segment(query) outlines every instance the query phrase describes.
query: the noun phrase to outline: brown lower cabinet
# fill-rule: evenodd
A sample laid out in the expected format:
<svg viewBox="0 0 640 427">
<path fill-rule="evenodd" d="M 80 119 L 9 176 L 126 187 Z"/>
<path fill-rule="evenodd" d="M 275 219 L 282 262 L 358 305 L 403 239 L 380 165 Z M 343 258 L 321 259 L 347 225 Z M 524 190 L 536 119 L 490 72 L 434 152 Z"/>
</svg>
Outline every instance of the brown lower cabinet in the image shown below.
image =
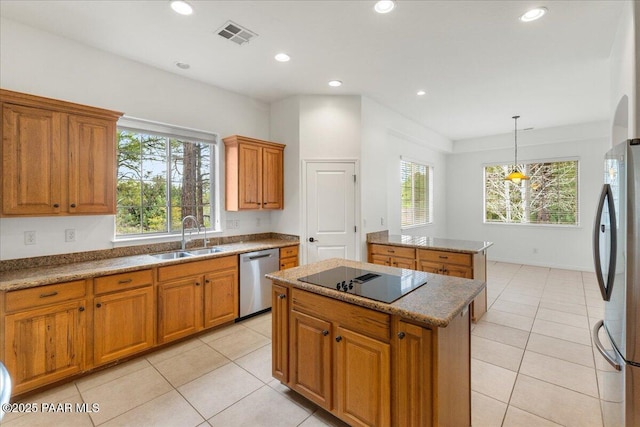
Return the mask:
<svg viewBox="0 0 640 427">
<path fill-rule="evenodd" d="M 238 266 L 237 255 L 207 260 L 197 261 L 158 268 L 158 342 L 163 343 L 175 340 L 190 335 L 203 329 L 223 324 L 238 317 Z"/>
<path fill-rule="evenodd" d="M 394 316 L 308 292 L 279 282 L 274 282 L 272 315 L 273 323 L 273 376 L 292 389 L 353 426 L 467 426 L 471 425 L 470 392 L 470 319 L 467 309 L 445 328 L 435 328 L 419 324 Z"/>
<path fill-rule="evenodd" d="M 233 255 L 81 280 L 10 291 L 0 292 L 0 357 L 12 377 L 14 397 L 105 364 L 119 361 L 163 343 L 172 341 L 205 329 L 233 321 L 238 317 L 238 269 L 237 256 Z"/>
</svg>

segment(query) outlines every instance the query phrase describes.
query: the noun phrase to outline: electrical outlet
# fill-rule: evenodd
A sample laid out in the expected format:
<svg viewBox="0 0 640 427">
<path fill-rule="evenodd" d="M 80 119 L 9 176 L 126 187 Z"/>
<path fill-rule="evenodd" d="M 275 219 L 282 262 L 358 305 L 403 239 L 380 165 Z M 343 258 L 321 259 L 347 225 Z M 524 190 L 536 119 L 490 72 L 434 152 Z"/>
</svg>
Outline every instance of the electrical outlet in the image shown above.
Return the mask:
<svg viewBox="0 0 640 427">
<path fill-rule="evenodd" d="M 234 220 L 234 227 L 232 228 L 237 229 L 239 228 L 239 220 Z"/>
<path fill-rule="evenodd" d="M 24 244 L 27 245 L 35 245 L 36 243 L 36 231 L 25 231 L 24 234 Z"/>
<path fill-rule="evenodd" d="M 74 229 L 66 229 L 65 232 L 65 242 L 75 242 L 76 238 L 76 230 Z"/>
</svg>

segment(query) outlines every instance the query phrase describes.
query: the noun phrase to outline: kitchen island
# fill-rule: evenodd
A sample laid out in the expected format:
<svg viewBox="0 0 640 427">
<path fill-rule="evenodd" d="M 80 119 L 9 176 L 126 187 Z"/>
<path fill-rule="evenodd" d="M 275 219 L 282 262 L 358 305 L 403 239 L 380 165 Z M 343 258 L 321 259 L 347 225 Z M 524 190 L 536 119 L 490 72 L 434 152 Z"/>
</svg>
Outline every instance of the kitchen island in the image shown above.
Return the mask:
<svg viewBox="0 0 640 427">
<path fill-rule="evenodd" d="M 487 249 L 494 243 L 485 241 L 475 241 L 441 238 L 426 236 L 398 235 L 389 235 L 388 230 L 367 234 L 368 261 L 372 263 L 429 272 L 444 275 L 475 279 L 486 282 L 486 257 Z M 477 322 L 487 310 L 487 299 L 486 292 L 484 289 L 474 300 L 471 306 L 471 317 L 473 322 Z"/>
<path fill-rule="evenodd" d="M 320 262 L 266 275 L 273 281 L 272 373 L 274 377 L 290 388 L 353 426 L 467 426 L 471 425 L 470 354 L 470 319 L 468 307 L 475 297 L 485 289 L 485 282 L 341 259 L 328 259 Z M 310 283 L 325 273 L 344 267 L 384 277 L 411 278 L 409 292 L 390 302 L 383 302 L 354 294 L 359 285 L 365 287 L 370 279 L 355 280 L 365 276 L 345 280 L 329 287 Z"/>
</svg>

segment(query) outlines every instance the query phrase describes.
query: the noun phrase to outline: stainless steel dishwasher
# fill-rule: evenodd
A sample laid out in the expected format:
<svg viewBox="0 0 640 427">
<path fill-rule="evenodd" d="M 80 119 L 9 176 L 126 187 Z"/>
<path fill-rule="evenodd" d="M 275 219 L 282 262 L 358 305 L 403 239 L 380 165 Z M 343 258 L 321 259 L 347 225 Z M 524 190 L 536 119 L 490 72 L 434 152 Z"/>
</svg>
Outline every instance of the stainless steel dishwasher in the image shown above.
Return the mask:
<svg viewBox="0 0 640 427">
<path fill-rule="evenodd" d="M 240 256 L 240 317 L 242 318 L 262 311 L 271 307 L 271 281 L 263 276 L 267 273 L 275 272 L 279 270 L 279 249 L 271 249 L 269 250 L 258 251 L 242 254 Z"/>
</svg>

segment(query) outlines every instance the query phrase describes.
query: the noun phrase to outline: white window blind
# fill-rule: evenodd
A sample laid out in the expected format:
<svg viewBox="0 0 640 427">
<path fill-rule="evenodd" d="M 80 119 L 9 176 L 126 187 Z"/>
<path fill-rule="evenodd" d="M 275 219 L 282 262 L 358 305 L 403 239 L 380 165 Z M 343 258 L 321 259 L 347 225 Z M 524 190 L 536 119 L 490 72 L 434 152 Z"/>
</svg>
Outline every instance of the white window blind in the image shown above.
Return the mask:
<svg viewBox="0 0 640 427">
<path fill-rule="evenodd" d="M 431 218 L 432 204 L 432 169 L 430 166 L 406 160 L 401 160 L 401 227 L 406 228 L 428 224 L 432 222 Z"/>
</svg>

